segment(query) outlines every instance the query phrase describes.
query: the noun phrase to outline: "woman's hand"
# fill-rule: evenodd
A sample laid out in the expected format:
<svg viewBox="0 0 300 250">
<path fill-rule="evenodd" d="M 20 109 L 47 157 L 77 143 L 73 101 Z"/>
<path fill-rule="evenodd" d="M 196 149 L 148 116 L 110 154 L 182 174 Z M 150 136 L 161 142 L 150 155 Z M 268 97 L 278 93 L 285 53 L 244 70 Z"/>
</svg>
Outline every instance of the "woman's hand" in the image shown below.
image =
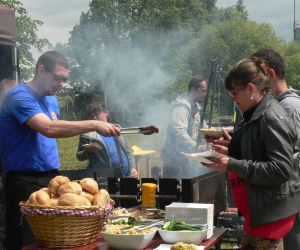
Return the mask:
<svg viewBox="0 0 300 250">
<path fill-rule="evenodd" d="M 90 143 L 92 144 L 85 144 L 83 145 L 84 151 L 88 152 L 89 153 L 94 153 L 98 151 L 100 148 L 101 150 L 101 146 L 99 144 L 95 143 Z"/>
<path fill-rule="evenodd" d="M 130 176 L 128 177 L 133 178 L 138 178 L 138 173 L 136 169 L 134 168 L 135 169 L 131 169 Z"/>
<path fill-rule="evenodd" d="M 229 159 L 228 157 L 220 157 L 222 158 L 215 159 L 214 163 L 210 164 L 201 163 L 203 164 L 201 165 L 203 165 L 209 168 L 218 172 L 225 173 L 223 172 L 227 172 L 227 168 Z"/>
<path fill-rule="evenodd" d="M 213 143 L 215 145 L 219 145 L 223 146 L 228 147 L 230 142 L 232 138 L 226 130 L 223 130 L 223 136 L 221 137 L 213 137 L 205 136 L 206 141 L 210 143 Z"/>
<path fill-rule="evenodd" d="M 211 147 L 212 149 L 219 153 L 224 155 L 228 155 L 228 148 L 226 146 L 216 145 L 218 144 L 213 144 Z"/>
</svg>

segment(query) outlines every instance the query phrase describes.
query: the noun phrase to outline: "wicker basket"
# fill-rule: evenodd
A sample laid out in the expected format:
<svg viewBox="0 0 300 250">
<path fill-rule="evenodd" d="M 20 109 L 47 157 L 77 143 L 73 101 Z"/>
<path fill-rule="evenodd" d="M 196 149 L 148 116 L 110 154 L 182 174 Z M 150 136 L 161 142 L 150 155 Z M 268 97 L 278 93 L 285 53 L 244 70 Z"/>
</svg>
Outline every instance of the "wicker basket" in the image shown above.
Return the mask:
<svg viewBox="0 0 300 250">
<path fill-rule="evenodd" d="M 97 207 L 50 207 L 34 205 L 30 205 L 22 202 L 20 204 L 21 212 L 26 218 L 37 241 L 40 245 L 52 248 L 66 248 L 86 245 L 96 241 L 98 233 L 102 230 L 105 214 L 105 210 Z"/>
</svg>

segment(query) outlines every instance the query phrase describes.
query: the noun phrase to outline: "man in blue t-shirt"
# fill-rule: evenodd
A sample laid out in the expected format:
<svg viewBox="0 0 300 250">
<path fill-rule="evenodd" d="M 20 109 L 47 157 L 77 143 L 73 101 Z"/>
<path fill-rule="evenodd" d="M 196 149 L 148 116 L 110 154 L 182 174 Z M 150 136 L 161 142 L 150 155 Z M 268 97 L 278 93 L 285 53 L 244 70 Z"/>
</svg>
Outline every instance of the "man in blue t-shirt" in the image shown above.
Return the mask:
<svg viewBox="0 0 300 250">
<path fill-rule="evenodd" d="M 0 115 L 0 156 L 5 176 L 4 186 L 6 207 L 6 231 L 5 248 L 11 250 L 18 249 L 34 240 L 29 229 L 26 225 L 20 225 L 20 221 L 21 217 L 18 205 L 20 201 L 27 200 L 31 193 L 47 185 L 49 180 L 58 174 L 57 170 L 59 167 L 59 156 L 56 142 L 56 138 L 70 137 L 84 133 L 95 131 L 104 136 L 120 136 L 120 129 L 115 125 L 95 120 L 78 121 L 67 121 L 59 120 L 59 109 L 55 93 L 63 86 L 69 75 L 68 64 L 67 60 L 61 53 L 54 51 L 49 51 L 41 55 L 37 62 L 34 79 L 27 83 L 22 84 L 8 92 L 4 100 Z"/>
</svg>

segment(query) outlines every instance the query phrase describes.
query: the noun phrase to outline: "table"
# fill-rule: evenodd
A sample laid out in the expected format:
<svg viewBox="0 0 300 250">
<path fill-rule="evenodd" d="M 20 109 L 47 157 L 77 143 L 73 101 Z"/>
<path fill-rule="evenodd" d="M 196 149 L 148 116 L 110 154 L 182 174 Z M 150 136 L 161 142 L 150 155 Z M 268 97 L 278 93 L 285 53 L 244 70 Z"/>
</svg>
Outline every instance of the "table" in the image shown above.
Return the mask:
<svg viewBox="0 0 300 250">
<path fill-rule="evenodd" d="M 101 234 L 99 234 L 97 241 L 91 244 L 85 246 L 72 248 L 62 249 L 59 250 L 113 250 L 113 248 L 110 248 L 106 242 L 104 240 Z M 222 236 L 226 231 L 228 229 L 224 228 L 216 228 L 215 227 L 213 236 L 207 240 L 203 241 L 200 245 L 206 247 L 203 249 L 207 250 L 218 243 Z M 144 250 L 152 250 L 157 247 L 164 242 L 162 240 L 158 234 L 152 241 Z M 33 245 L 24 247 L 23 246 L 22 250 L 49 250 L 49 248 L 39 246 L 36 244 Z"/>
<path fill-rule="evenodd" d="M 144 150 L 134 145 L 132 147 L 134 158 L 135 156 L 135 162 L 136 168 L 139 174 L 140 174 L 140 168 L 141 170 L 140 164 L 140 160 L 144 159 L 146 163 L 146 171 L 147 177 L 151 178 L 151 174 L 150 159 L 151 155 L 155 154 L 157 152 L 154 150 Z"/>
</svg>

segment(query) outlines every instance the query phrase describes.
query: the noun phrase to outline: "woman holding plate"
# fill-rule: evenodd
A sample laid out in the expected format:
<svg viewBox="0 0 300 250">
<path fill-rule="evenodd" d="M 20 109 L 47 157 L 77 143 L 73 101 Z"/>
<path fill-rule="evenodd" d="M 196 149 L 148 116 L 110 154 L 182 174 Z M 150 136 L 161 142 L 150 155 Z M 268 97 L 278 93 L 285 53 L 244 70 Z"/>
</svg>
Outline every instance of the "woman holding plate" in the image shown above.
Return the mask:
<svg viewBox="0 0 300 250">
<path fill-rule="evenodd" d="M 221 172 L 228 172 L 228 179 L 232 191 L 234 203 L 244 217 L 244 233 L 242 239 L 242 249 L 283 249 L 283 238 L 292 228 L 296 214 L 299 210 L 300 204 L 300 188 L 299 181 L 295 181 L 295 177 L 298 176 L 298 169 L 293 168 L 293 147 L 296 140 L 296 134 L 290 127 L 286 112 L 279 103 L 273 97 L 270 90 L 270 81 L 267 70 L 267 66 L 259 58 L 244 59 L 235 64 L 226 78 L 225 85 L 232 99 L 243 113 L 243 121 L 236 130 L 230 142 L 227 152 L 225 148 L 219 145 L 212 145 L 217 152 L 228 154 L 228 157 L 223 157 L 215 160 L 214 164 L 203 164 L 211 169 Z"/>
</svg>

